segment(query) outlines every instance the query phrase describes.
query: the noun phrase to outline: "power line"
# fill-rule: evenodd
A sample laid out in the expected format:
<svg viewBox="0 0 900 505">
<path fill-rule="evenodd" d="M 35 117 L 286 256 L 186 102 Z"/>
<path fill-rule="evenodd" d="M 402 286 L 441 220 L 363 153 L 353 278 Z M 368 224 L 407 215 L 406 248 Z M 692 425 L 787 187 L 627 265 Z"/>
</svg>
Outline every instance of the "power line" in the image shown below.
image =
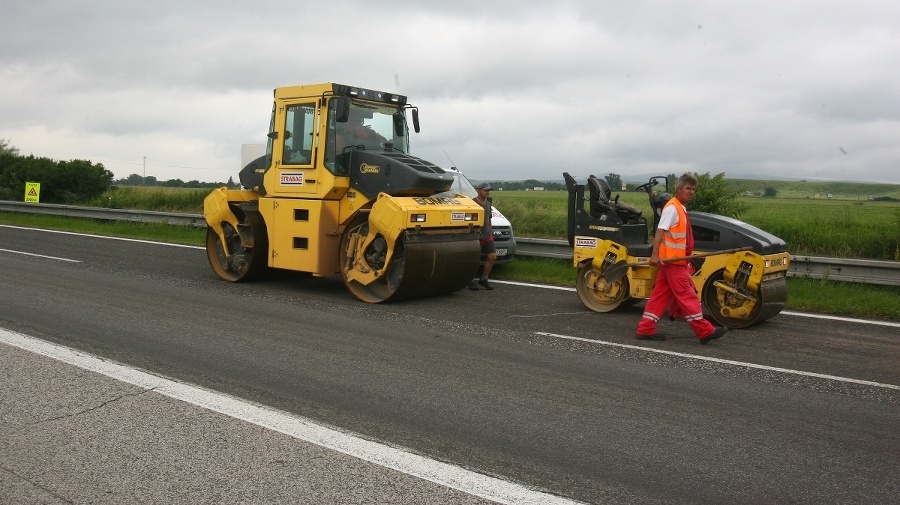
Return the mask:
<svg viewBox="0 0 900 505">
<path fill-rule="evenodd" d="M 129 162 L 109 160 L 104 160 L 96 159 L 97 162 L 117 164 L 134 165 L 139 165 L 152 167 L 169 168 L 191 169 L 196 170 L 223 170 L 223 168 L 197 167 L 184 166 L 164 165 L 147 163 L 139 162 Z"/>
</svg>

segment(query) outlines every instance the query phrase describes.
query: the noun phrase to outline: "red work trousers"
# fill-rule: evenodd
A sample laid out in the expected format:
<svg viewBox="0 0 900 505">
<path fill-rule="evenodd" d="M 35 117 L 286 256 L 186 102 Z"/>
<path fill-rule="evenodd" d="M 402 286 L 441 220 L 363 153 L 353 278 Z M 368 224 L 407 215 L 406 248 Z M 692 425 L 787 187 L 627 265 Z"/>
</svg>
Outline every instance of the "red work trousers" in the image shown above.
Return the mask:
<svg viewBox="0 0 900 505">
<path fill-rule="evenodd" d="M 715 329 L 711 323 L 703 318 L 701 305 L 691 278 L 689 265 L 664 264 L 659 268 L 653 290 L 645 306 L 645 310 L 637 328 L 637 335 L 652 335 L 656 333 L 656 325 L 663 313 L 669 308 L 671 314 L 684 317 L 691 327 L 698 338 L 702 338 L 713 333 Z"/>
</svg>

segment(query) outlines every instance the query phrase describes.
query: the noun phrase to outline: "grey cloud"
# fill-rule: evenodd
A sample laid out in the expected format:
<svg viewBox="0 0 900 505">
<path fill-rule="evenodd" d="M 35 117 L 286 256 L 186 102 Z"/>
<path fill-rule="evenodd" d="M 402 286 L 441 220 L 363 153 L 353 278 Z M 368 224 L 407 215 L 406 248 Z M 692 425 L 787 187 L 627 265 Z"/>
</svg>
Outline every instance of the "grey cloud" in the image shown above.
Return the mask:
<svg viewBox="0 0 900 505">
<path fill-rule="evenodd" d="M 836 0 L 789 2 L 654 1 L 620 2 L 566 0 L 549 3 L 496 2 L 334 1 L 324 10 L 311 11 L 295 2 L 127 2 L 103 0 L 41 3 L 10 0 L 0 18 L 0 135 L 24 151 L 57 158 L 100 158 L 124 162 L 113 170 L 125 177 L 146 154 L 158 177 L 223 181 L 236 175 L 241 143 L 263 143 L 273 87 L 304 82 L 334 81 L 405 93 L 422 111 L 423 133 L 412 140 L 415 154 L 448 166 L 447 154 L 476 178 L 559 178 L 562 171 L 630 174 L 669 168 L 831 178 L 855 177 L 897 183 L 900 81 L 891 63 L 900 57 L 900 37 L 892 20 L 900 19 L 897 2 L 877 1 L 861 6 Z"/>
</svg>

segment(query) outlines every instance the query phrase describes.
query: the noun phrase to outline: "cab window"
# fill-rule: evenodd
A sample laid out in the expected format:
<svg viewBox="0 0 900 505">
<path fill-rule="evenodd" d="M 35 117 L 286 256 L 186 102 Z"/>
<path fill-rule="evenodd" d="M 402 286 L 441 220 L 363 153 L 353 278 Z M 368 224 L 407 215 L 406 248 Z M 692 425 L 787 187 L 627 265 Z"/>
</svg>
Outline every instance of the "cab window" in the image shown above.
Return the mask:
<svg viewBox="0 0 900 505">
<path fill-rule="evenodd" d="M 314 125 L 316 106 L 312 103 L 287 106 L 286 116 L 283 163 L 287 165 L 307 165 L 311 164 L 314 133 Z"/>
</svg>

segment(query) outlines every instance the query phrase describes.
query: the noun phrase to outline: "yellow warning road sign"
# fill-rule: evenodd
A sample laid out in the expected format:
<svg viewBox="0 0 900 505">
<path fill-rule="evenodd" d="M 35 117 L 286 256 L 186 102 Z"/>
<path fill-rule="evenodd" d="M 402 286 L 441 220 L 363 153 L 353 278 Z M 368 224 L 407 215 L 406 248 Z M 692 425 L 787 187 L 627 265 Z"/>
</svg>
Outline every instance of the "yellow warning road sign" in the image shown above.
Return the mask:
<svg viewBox="0 0 900 505">
<path fill-rule="evenodd" d="M 25 191 L 25 203 L 39 203 L 40 187 L 40 183 L 30 182 L 26 182 Z"/>
</svg>

